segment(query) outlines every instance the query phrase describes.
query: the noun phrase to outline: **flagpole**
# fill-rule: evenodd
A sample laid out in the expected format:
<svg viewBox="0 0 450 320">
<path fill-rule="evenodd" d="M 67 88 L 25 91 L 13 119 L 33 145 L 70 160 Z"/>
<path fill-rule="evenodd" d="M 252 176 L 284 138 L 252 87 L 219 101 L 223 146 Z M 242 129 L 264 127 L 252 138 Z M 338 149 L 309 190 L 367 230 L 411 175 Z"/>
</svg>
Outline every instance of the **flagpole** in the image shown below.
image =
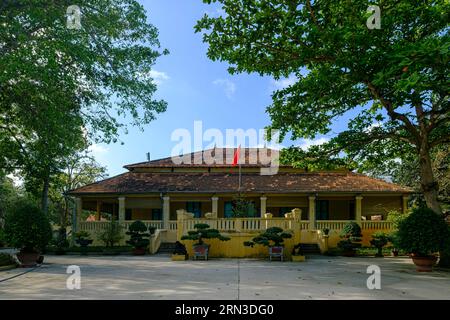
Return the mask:
<svg viewBox="0 0 450 320">
<path fill-rule="evenodd" d="M 241 187 L 241 165 L 239 162 L 239 189 L 238 189 L 240 193 Z"/>
</svg>

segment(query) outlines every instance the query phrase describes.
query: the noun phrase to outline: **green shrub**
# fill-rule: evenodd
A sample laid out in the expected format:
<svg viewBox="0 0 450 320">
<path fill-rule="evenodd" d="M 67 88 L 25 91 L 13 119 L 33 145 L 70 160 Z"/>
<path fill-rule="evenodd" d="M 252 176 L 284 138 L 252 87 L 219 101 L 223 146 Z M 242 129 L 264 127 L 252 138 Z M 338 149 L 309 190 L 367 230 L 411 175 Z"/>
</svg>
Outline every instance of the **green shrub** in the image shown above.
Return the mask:
<svg viewBox="0 0 450 320">
<path fill-rule="evenodd" d="M 195 224 L 194 227 L 195 230 L 188 231 L 187 235 L 182 236 L 181 240 L 191 240 L 198 241 L 193 245 L 200 245 L 204 244 L 203 238 L 204 239 L 214 239 L 214 238 L 218 239 L 222 241 L 227 241 L 231 239 L 220 234 L 220 233 L 217 229 L 213 229 L 207 224 L 199 223 L 201 224 Z"/>
<path fill-rule="evenodd" d="M 6 245 L 6 242 L 4 230 L 3 228 L 0 228 L 0 248 L 3 247 L 7 246 Z"/>
<path fill-rule="evenodd" d="M 106 247 L 112 247 L 123 239 L 123 233 L 122 235 L 123 228 L 117 221 L 113 220 L 107 225 L 107 226 L 105 230 L 101 231 L 99 234 L 98 239 L 104 243 Z"/>
<path fill-rule="evenodd" d="M 17 265 L 17 262 L 13 256 L 7 253 L 0 253 L 0 267 L 2 266 Z"/>
<path fill-rule="evenodd" d="M 371 245 L 377 248 L 377 252 L 375 256 L 380 257 L 384 256 L 383 255 L 383 247 L 388 244 L 388 243 L 390 239 L 388 235 L 386 233 L 382 232 L 376 232 L 372 234 L 372 238 L 370 241 Z"/>
<path fill-rule="evenodd" d="M 264 246 L 284 246 L 284 239 L 293 238 L 291 233 L 284 232 L 282 228 L 276 227 L 271 227 L 252 239 L 252 241 L 245 241 L 243 246 L 248 246 L 253 247 L 256 243 Z"/>
<path fill-rule="evenodd" d="M 388 212 L 388 214 L 386 220 L 393 223 L 393 226 L 394 230 L 398 230 L 399 223 L 407 217 L 412 212 L 409 210 L 408 209 L 405 213 L 401 212 L 395 210 Z"/>
<path fill-rule="evenodd" d="M 129 227 L 128 231 L 125 234 L 130 235 L 130 239 L 125 242 L 137 249 L 147 248 L 150 243 L 149 238 L 151 233 L 147 233 L 147 227 L 142 221 L 138 220 L 132 223 Z"/>
<path fill-rule="evenodd" d="M 357 248 L 361 247 L 362 237 L 361 229 L 359 225 L 355 222 L 348 222 L 341 231 L 340 234 L 341 241 L 339 241 L 337 245 L 342 251 L 346 255 L 352 255 L 356 253 Z"/>
<path fill-rule="evenodd" d="M 430 209 L 425 207 L 421 207 L 412 209 L 411 214 L 399 223 L 397 234 L 396 232 L 395 243 L 396 247 L 405 251 L 408 253 L 415 254 L 419 256 L 427 256 L 442 250 L 449 238 L 449 229 L 443 218 Z"/>
<path fill-rule="evenodd" d="M 78 240 L 86 240 L 90 239 L 90 233 L 86 231 L 82 230 L 83 231 L 76 232 L 75 235 L 75 239 Z"/>
<path fill-rule="evenodd" d="M 27 252 L 32 252 L 44 249 L 52 238 L 52 231 L 50 223 L 47 216 L 36 206 L 28 202 L 21 201 L 16 204 L 6 216 L 5 223 L 5 237 L 9 245 Z"/>
</svg>

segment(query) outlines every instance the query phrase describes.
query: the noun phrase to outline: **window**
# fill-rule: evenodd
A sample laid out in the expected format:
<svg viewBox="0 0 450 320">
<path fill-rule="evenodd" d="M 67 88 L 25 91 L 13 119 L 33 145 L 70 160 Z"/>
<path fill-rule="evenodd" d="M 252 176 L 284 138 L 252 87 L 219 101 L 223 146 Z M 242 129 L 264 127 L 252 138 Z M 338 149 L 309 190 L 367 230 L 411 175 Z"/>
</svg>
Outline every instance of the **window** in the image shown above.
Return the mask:
<svg viewBox="0 0 450 320">
<path fill-rule="evenodd" d="M 186 208 L 187 212 L 193 213 L 195 218 L 200 218 L 201 216 L 201 202 L 186 202 Z"/>
<path fill-rule="evenodd" d="M 125 212 L 125 220 L 132 220 L 132 209 L 126 209 Z"/>
<path fill-rule="evenodd" d="M 316 203 L 316 219 L 319 220 L 328 220 L 329 218 L 329 201 L 327 200 L 318 200 Z"/>
<path fill-rule="evenodd" d="M 228 201 L 224 202 L 224 217 L 227 218 L 232 218 L 233 216 L 233 205 L 232 201 Z"/>
<path fill-rule="evenodd" d="M 162 220 L 162 209 L 158 208 L 154 208 L 153 210 L 152 208 L 152 220 Z"/>
</svg>

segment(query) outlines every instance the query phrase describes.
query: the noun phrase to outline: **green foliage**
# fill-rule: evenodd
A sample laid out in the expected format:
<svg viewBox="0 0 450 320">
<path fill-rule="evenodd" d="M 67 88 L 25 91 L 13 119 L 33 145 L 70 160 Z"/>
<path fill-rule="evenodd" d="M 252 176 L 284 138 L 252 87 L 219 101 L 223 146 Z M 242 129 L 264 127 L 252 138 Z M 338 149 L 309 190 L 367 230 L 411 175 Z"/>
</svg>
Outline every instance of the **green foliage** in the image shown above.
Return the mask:
<svg viewBox="0 0 450 320">
<path fill-rule="evenodd" d="M 8 244 L 24 251 L 34 251 L 44 249 L 52 238 L 52 230 L 47 216 L 35 205 L 25 200 L 19 200 L 6 215 L 5 224 L 5 237 Z"/>
<path fill-rule="evenodd" d="M 255 210 L 255 206 L 253 202 L 245 199 L 240 195 L 234 199 L 233 202 L 233 207 L 232 209 L 233 217 L 239 218 L 240 217 L 253 217 L 256 212 Z"/>
<path fill-rule="evenodd" d="M 230 240 L 230 238 L 222 235 L 220 233 L 217 229 L 213 229 L 207 224 L 199 223 L 201 224 L 195 224 L 194 227 L 195 230 L 188 231 L 187 235 L 182 236 L 181 240 L 191 240 L 198 241 L 193 245 L 200 245 L 204 244 L 204 239 L 218 239 L 222 241 L 226 241 Z"/>
<path fill-rule="evenodd" d="M 410 253 L 420 256 L 427 256 L 444 249 L 446 243 L 450 237 L 449 228 L 445 221 L 431 209 L 425 207 L 413 208 L 410 215 L 399 223 L 399 228 L 396 234 L 395 243 L 396 247 Z"/>
<path fill-rule="evenodd" d="M 147 228 L 145 224 L 141 221 L 140 220 L 136 220 L 130 225 L 128 231 L 125 233 L 130 236 L 130 239 L 126 241 L 126 243 L 138 249 L 142 248 L 146 248 L 148 246 L 150 242 L 148 238 L 150 237 L 150 233 L 147 233 Z"/>
<path fill-rule="evenodd" d="M 393 224 L 394 230 L 398 230 L 399 225 L 401 221 L 402 221 L 409 216 L 408 215 L 412 212 L 409 210 L 408 209 L 405 213 L 394 210 L 389 212 L 388 213 L 386 221 L 392 222 Z"/>
<path fill-rule="evenodd" d="M 380 257 L 384 256 L 383 255 L 382 251 L 384 246 L 387 245 L 390 240 L 390 239 L 389 235 L 383 232 L 376 232 L 372 234 L 372 238 L 370 241 L 371 245 L 378 249 L 376 256 Z"/>
<path fill-rule="evenodd" d="M 276 227 L 272 227 L 267 229 L 251 240 L 253 241 L 245 241 L 243 246 L 248 246 L 252 247 L 256 244 L 267 246 L 284 246 L 284 239 L 293 238 L 291 233 L 284 232 L 282 228 Z"/>
<path fill-rule="evenodd" d="M 89 232 L 82 230 L 83 231 L 79 231 L 75 233 L 75 239 L 79 240 L 90 239 L 90 237 L 91 237 Z"/>
<path fill-rule="evenodd" d="M 6 241 L 4 229 L 1 226 L 0 228 L 0 248 L 6 246 Z"/>
<path fill-rule="evenodd" d="M 196 32 L 203 32 L 203 41 L 209 45 L 207 55 L 211 60 L 228 62 L 230 74 L 244 72 L 270 76 L 277 80 L 289 76 L 292 83 L 273 92 L 272 104 L 266 109 L 272 121 L 270 129 L 280 129 L 282 136 L 290 133 L 293 140 L 301 138 L 313 138 L 333 132 L 336 121 L 348 121 L 346 128 L 322 145 L 312 146 L 305 152 L 299 147 L 293 147 L 282 153 L 282 162 L 309 169 L 335 168 L 344 166 L 367 171 L 410 156 L 421 160 L 420 180 L 423 192 L 427 192 L 427 204 L 437 212 L 441 211 L 435 195 L 438 188 L 430 171 L 430 151 L 440 146 L 448 145 L 450 141 L 450 114 L 448 110 L 448 84 L 450 71 L 449 38 L 448 27 L 450 4 L 447 0 L 427 1 L 417 0 L 379 1 L 382 18 L 381 29 L 372 30 L 366 27 L 368 0 L 308 1 L 281 1 L 275 0 L 259 1 L 203 0 L 207 4 L 215 3 L 220 4 L 224 14 L 217 16 L 204 15 L 195 26 Z"/>
<path fill-rule="evenodd" d="M 95 142 L 116 142 L 120 133 L 127 130 L 129 124 L 142 128 L 166 109 L 166 102 L 153 98 L 157 86 L 151 75 L 151 69 L 158 57 L 168 52 L 160 49 L 157 29 L 149 23 L 143 6 L 134 0 L 81 0 L 76 3 L 82 10 L 82 28 L 78 30 L 67 28 L 67 1 L 25 0 L 18 2 L 14 1 L 2 1 L 0 19 L 0 121 L 0 168 L 6 168 L 7 172 L 19 171 L 25 182 L 27 189 L 35 195 L 42 195 L 42 208 L 47 211 L 47 189 L 65 168 L 66 158 L 86 148 L 87 140 Z"/>
<path fill-rule="evenodd" d="M 123 228 L 116 220 L 112 220 L 103 231 L 99 232 L 98 239 L 104 243 L 106 247 L 114 247 L 115 244 L 120 242 L 123 238 L 123 233 L 122 235 Z"/>
<path fill-rule="evenodd" d="M 17 265 L 17 261 L 15 260 L 13 256 L 7 253 L 0 253 L 0 267 L 2 266 Z"/>
<path fill-rule="evenodd" d="M 362 235 L 360 226 L 355 222 L 352 221 L 346 224 L 340 233 L 340 238 L 343 239 L 339 241 L 337 245 L 344 253 L 354 253 L 357 248 L 361 247 Z"/>
</svg>

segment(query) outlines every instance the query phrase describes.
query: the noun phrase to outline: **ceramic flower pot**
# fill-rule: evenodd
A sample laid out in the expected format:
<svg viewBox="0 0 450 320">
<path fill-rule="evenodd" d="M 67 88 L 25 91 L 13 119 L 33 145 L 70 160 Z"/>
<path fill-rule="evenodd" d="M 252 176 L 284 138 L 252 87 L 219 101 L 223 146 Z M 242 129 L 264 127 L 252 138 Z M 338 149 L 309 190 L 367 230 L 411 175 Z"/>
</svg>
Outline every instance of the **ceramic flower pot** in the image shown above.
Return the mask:
<svg viewBox="0 0 450 320">
<path fill-rule="evenodd" d="M 419 272 L 431 272 L 433 267 L 437 260 L 437 256 L 423 256 L 411 255 L 413 262 L 416 266 L 416 270 Z"/>
<path fill-rule="evenodd" d="M 22 267 L 32 267 L 36 266 L 40 257 L 40 253 L 39 252 L 19 251 L 21 252 L 17 253 L 17 257 Z"/>
</svg>

